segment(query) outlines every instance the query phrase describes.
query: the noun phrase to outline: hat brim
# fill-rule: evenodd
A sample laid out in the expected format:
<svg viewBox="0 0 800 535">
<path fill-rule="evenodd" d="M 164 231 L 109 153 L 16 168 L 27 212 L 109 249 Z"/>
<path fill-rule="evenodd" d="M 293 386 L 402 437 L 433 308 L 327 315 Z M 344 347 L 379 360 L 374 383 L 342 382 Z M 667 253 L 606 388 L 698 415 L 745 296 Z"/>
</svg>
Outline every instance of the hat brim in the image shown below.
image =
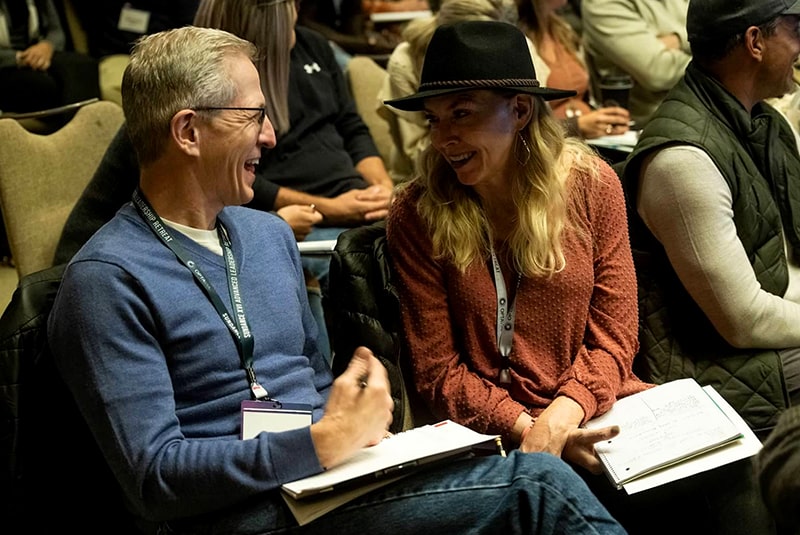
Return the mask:
<svg viewBox="0 0 800 535">
<path fill-rule="evenodd" d="M 797 0 L 789 9 L 782 13 L 784 15 L 800 15 L 800 0 Z"/>
<path fill-rule="evenodd" d="M 514 92 L 531 94 L 538 96 L 547 101 L 569 98 L 577 95 L 576 91 L 536 87 L 525 87 L 514 86 L 510 87 L 463 87 L 425 90 L 406 97 L 384 101 L 385 105 L 390 106 L 403 111 L 420 111 L 424 109 L 424 99 L 455 93 L 483 89 L 504 90 Z"/>
</svg>

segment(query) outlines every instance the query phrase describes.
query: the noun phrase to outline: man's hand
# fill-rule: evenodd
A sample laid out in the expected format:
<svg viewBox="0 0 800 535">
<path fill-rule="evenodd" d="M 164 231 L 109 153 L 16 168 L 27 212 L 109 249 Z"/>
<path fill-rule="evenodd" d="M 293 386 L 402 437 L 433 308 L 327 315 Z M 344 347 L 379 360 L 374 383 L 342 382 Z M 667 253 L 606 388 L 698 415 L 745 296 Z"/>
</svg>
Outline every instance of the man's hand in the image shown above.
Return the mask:
<svg viewBox="0 0 800 535">
<path fill-rule="evenodd" d="M 277 210 L 276 214 L 286 221 L 292 229 L 296 240 L 303 241 L 313 228 L 314 225 L 320 223 L 323 218 L 322 214 L 316 210 L 315 205 L 303 205 L 293 204 Z"/>
<path fill-rule="evenodd" d="M 320 200 L 317 208 L 324 216 L 326 224 L 337 226 L 351 226 L 383 219 L 388 215 L 388 208 L 391 203 L 393 190 L 381 185 L 374 185 L 364 189 L 351 190 L 331 199 Z"/>
<path fill-rule="evenodd" d="M 393 402 L 390 393 L 388 375 L 385 369 L 369 349 L 360 346 L 355 352 L 345 372 L 335 379 L 323 418 L 311 427 L 311 434 L 320 463 L 324 468 L 330 468 L 345 460 L 362 447 L 377 444 L 385 436 L 392 420 Z"/>
</svg>

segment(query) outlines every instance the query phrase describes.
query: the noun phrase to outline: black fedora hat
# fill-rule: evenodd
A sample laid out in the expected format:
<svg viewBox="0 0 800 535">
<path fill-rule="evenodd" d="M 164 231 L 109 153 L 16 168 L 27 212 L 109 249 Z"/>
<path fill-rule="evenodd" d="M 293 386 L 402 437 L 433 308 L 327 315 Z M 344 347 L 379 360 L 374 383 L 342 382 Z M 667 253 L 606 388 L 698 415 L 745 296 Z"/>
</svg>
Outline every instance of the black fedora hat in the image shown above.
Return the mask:
<svg viewBox="0 0 800 535">
<path fill-rule="evenodd" d="M 405 97 L 385 101 L 384 104 L 406 111 L 422 111 L 424 99 L 445 94 L 477 89 L 501 89 L 538 95 L 545 100 L 555 100 L 575 96 L 577 92 L 542 87 L 537 79 L 526 38 L 522 32 L 512 24 L 496 21 L 467 21 L 439 26 L 432 36 L 425 55 L 418 92 Z"/>
</svg>

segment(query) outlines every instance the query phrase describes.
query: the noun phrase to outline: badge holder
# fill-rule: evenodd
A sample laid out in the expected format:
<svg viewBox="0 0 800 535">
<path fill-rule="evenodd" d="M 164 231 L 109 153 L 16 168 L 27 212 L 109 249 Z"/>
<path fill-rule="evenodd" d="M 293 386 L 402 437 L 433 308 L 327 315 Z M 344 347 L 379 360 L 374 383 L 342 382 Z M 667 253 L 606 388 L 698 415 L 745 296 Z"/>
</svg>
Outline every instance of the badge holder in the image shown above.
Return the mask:
<svg viewBox="0 0 800 535">
<path fill-rule="evenodd" d="M 253 438 L 262 432 L 280 432 L 310 426 L 312 422 L 312 406 L 307 404 L 283 403 L 273 400 L 262 401 L 244 400 L 241 404 L 241 439 L 248 439 Z"/>
</svg>

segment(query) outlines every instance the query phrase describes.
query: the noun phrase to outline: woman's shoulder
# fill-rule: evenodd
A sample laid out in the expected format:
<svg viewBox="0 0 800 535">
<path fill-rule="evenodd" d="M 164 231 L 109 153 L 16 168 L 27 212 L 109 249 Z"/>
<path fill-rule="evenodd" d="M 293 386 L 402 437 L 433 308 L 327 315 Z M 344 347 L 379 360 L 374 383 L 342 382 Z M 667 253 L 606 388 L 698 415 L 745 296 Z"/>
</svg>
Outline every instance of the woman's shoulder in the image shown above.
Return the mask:
<svg viewBox="0 0 800 535">
<path fill-rule="evenodd" d="M 621 189 L 620 179 L 608 162 L 598 155 L 590 148 L 575 146 L 568 146 L 565 153 L 564 168 L 569 170 L 567 179 L 570 188 L 580 191 L 585 195 L 593 196 L 598 195 L 602 196 L 611 189 Z"/>
<path fill-rule="evenodd" d="M 416 182 L 411 182 L 397 187 L 395 192 L 395 196 L 389 211 L 387 225 L 390 225 L 399 220 L 411 217 L 418 217 L 417 208 L 417 204 L 421 196 L 422 190 L 421 186 Z"/>
</svg>

